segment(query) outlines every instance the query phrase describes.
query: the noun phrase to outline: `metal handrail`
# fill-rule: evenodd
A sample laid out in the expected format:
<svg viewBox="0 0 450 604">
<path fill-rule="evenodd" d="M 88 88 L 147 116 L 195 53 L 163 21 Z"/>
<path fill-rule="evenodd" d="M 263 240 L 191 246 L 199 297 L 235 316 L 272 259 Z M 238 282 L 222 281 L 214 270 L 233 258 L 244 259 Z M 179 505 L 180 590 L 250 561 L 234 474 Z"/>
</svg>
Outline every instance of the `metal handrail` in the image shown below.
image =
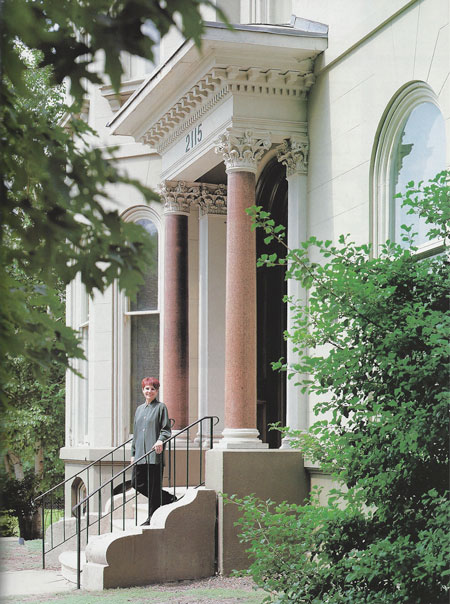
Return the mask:
<svg viewBox="0 0 450 604">
<path fill-rule="evenodd" d="M 118 472 L 100 485 L 97 489 L 73 506 L 72 510 L 76 518 L 77 550 L 77 588 L 80 589 L 81 565 L 81 533 L 86 530 L 86 544 L 89 540 L 89 529 L 93 524 L 98 523 L 98 534 L 100 534 L 100 521 L 110 516 L 111 520 L 111 533 L 113 526 L 113 512 L 123 508 L 123 531 L 125 527 L 125 505 L 134 498 L 136 503 L 138 494 L 137 490 L 130 499 L 126 499 L 125 484 L 126 486 L 125 476 L 126 472 L 135 467 L 152 452 L 153 448 Z M 205 416 L 179 431 L 164 442 L 164 449 L 168 451 L 169 463 L 169 472 L 168 483 L 169 489 L 173 478 L 174 497 L 176 492 L 176 465 L 175 461 L 176 445 L 176 439 L 182 434 L 187 433 L 186 450 L 186 489 L 189 485 L 189 430 L 200 424 L 199 454 L 200 466 L 199 476 L 200 481 L 196 488 L 205 483 L 202 479 L 203 465 L 202 457 L 203 449 L 203 421 L 210 421 L 209 448 L 213 448 L 213 428 L 219 421 L 218 416 Z M 102 491 L 110 484 L 111 496 L 111 509 L 102 516 L 101 505 L 101 499 Z M 91 523 L 89 517 L 89 509 L 90 501 L 96 494 L 98 498 L 99 518 Z M 114 483 L 122 476 L 122 502 L 116 508 L 114 504 Z M 86 513 L 86 526 L 81 528 L 82 510 L 84 506 Z M 161 479 L 160 501 L 162 505 L 162 481 Z M 137 526 L 137 506 L 136 506 L 135 522 Z M 150 517 L 150 499 L 148 499 L 149 515 Z M 160 464 L 161 477 L 163 464 Z M 172 456 L 173 458 L 173 470 L 172 467 Z"/>
<path fill-rule="evenodd" d="M 100 462 L 110 455 L 113 455 L 115 451 L 116 451 L 132 441 L 133 437 L 130 437 L 129 439 L 116 447 L 104 455 L 99 458 L 95 460 L 78 472 L 48 490 L 34 499 L 34 503 L 46 496 L 58 488 L 66 484 L 67 482 L 71 481 L 87 470 L 91 467 Z"/>
<path fill-rule="evenodd" d="M 37 507 L 41 506 L 41 521 L 42 543 L 42 567 L 45 568 L 45 555 L 71 538 L 76 536 L 76 532 L 66 535 L 66 523 L 67 519 L 65 513 L 65 504 L 64 507 L 64 513 L 62 518 L 63 524 L 63 536 L 62 540 L 54 545 L 53 524 L 53 507 L 54 495 L 57 489 L 64 488 L 66 484 L 83 475 L 84 474 L 87 492 L 89 492 L 89 480 L 90 474 L 89 470 L 94 466 L 100 466 L 100 481 L 101 479 L 101 463 L 108 457 L 110 457 L 111 463 L 111 468 L 113 468 L 114 460 L 114 455 L 119 449 L 123 449 L 123 463 L 125 463 L 125 446 L 131 442 L 133 437 L 130 438 L 110 451 L 95 460 L 82 469 L 35 498 L 33 502 Z M 45 523 L 46 498 L 50 498 L 50 546 L 46 551 L 45 544 L 45 534 L 46 530 Z M 63 500 L 64 498 L 64 489 L 63 491 Z"/>
<path fill-rule="evenodd" d="M 57 489 L 64 488 L 67 483 L 71 482 L 78 477 L 84 476 L 87 493 L 89 493 L 90 472 L 88 471 L 94 466 L 100 466 L 100 482 L 101 476 L 102 463 L 106 458 L 110 457 L 111 467 L 111 472 L 115 461 L 121 461 L 125 466 L 125 446 L 131 442 L 133 437 L 130 438 L 90 463 L 81 470 L 46 491 L 35 498 L 33 502 L 36 507 L 41 506 L 41 522 L 42 544 L 42 565 L 45 569 L 45 555 L 50 552 L 70 539 L 76 536 L 76 532 L 69 534 L 66 533 L 66 522 L 68 519 L 65 514 L 65 504 L 64 507 L 64 513 L 62 518 L 63 524 L 63 535 L 62 540 L 55 544 L 53 532 L 53 505 L 54 499 L 57 499 L 55 493 Z M 50 508 L 46 510 L 50 512 L 50 520 L 49 524 L 50 530 L 50 546 L 46 551 L 45 542 L 46 525 L 45 527 L 46 498 L 50 498 Z M 123 449 L 123 458 L 120 460 L 114 459 L 114 455 L 119 449 Z M 173 427 L 175 420 L 170 418 L 171 427 Z M 64 489 L 61 497 L 64 499 Z"/>
</svg>

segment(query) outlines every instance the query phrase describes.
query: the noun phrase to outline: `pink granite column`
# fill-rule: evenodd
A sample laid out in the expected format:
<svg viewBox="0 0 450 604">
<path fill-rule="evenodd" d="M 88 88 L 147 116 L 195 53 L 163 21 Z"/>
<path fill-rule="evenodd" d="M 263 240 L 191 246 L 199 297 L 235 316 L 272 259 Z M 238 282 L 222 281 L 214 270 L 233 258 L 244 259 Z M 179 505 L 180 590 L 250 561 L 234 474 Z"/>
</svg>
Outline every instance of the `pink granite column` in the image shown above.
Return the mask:
<svg viewBox="0 0 450 604">
<path fill-rule="evenodd" d="M 226 295 L 225 402 L 225 427 L 237 429 L 242 428 L 254 429 L 256 425 L 256 251 L 255 232 L 251 232 L 251 219 L 244 211 L 255 203 L 255 173 L 241 171 L 228 173 L 227 189 L 228 193 Z"/>
<path fill-rule="evenodd" d="M 226 331 L 225 364 L 225 428 L 222 439 L 217 446 L 221 448 L 259 448 L 267 446 L 258 439 L 259 434 L 256 428 L 256 408 L 257 402 L 256 379 L 256 235 L 251 229 L 251 221 L 244 210 L 255 204 L 255 189 L 257 161 L 270 146 L 270 141 L 266 133 L 255 134 L 251 131 L 238 131 L 230 129 L 216 142 L 216 152 L 222 153 L 227 169 L 227 189 L 228 193 L 227 230 L 226 307 L 225 321 Z"/>
<path fill-rule="evenodd" d="M 185 206 L 176 195 L 172 195 L 175 189 L 166 183 L 162 188 L 162 195 L 165 200 L 164 214 L 165 228 L 164 255 L 164 316 L 163 339 L 163 374 L 162 381 L 164 396 L 164 401 L 168 408 L 169 416 L 175 420 L 174 429 L 179 430 L 188 425 L 189 415 L 189 357 L 188 318 L 188 219 L 189 205 Z"/>
</svg>

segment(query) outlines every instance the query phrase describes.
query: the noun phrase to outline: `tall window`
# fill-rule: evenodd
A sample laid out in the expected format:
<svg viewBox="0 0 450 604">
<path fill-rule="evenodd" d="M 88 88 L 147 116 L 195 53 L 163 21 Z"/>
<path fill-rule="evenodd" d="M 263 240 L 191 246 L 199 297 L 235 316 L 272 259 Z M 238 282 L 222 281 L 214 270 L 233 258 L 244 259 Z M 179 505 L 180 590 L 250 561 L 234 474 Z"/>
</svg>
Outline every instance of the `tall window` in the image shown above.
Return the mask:
<svg viewBox="0 0 450 604">
<path fill-rule="evenodd" d="M 439 108 L 432 102 L 423 102 L 413 108 L 406 118 L 398 136 L 397 142 L 394 150 L 392 179 L 393 197 L 391 204 L 391 229 L 390 238 L 401 243 L 401 225 L 413 226 L 413 230 L 419 234 L 414 241 L 420 247 L 428 243 L 427 233 L 431 226 L 426 224 L 424 219 L 416 215 L 407 215 L 408 208 L 402 207 L 401 200 L 394 196 L 406 193 L 408 182 L 428 181 L 445 168 L 445 123 Z"/>
<path fill-rule="evenodd" d="M 148 376 L 159 377 L 160 337 L 159 289 L 158 282 L 158 231 L 154 222 L 149 218 L 141 218 L 136 222 L 144 227 L 150 235 L 150 242 L 153 254 L 153 261 L 145 273 L 145 282 L 139 291 L 135 300 L 129 302 L 126 314 L 129 319 L 130 349 L 130 425 L 132 429 L 132 420 L 137 405 L 144 401 L 140 384 L 143 377 Z"/>
<path fill-rule="evenodd" d="M 402 225 L 412 226 L 417 235 L 414 241 L 420 251 L 433 253 L 440 242 L 428 240 L 427 233 L 431 226 L 426 224 L 418 215 L 408 214 L 408 208 L 402 208 L 402 202 L 396 195 L 405 193 L 409 182 L 427 181 L 446 168 L 446 146 L 445 123 L 438 104 L 438 99 L 429 86 L 422 82 L 414 82 L 405 87 L 395 98 L 387 111 L 380 128 L 375 151 L 374 164 L 372 200 L 373 212 L 373 241 L 375 254 L 380 245 L 389 239 L 401 244 Z"/>
</svg>

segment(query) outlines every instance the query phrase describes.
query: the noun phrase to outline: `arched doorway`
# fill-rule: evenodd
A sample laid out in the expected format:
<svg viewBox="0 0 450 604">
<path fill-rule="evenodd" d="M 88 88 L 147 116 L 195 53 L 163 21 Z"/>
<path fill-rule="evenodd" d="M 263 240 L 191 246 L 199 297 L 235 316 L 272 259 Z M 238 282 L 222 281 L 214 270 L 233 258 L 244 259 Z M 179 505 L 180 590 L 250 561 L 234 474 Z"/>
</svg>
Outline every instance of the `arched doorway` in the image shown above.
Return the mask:
<svg viewBox="0 0 450 604">
<path fill-rule="evenodd" d="M 270 364 L 282 357 L 286 358 L 286 343 L 284 333 L 287 327 L 287 308 L 282 299 L 287 292 L 285 277 L 285 266 L 270 268 L 260 266 L 257 270 L 257 394 L 258 402 L 257 425 L 262 441 L 269 443 L 269 448 L 278 448 L 281 443 L 281 433 L 267 429 L 270 424 L 278 421 L 285 426 L 286 410 L 286 374 L 274 371 Z M 264 169 L 258 181 L 256 189 L 256 204 L 271 213 L 276 224 L 283 224 L 287 229 L 288 211 L 288 192 L 284 166 L 273 157 Z M 286 250 L 277 242 L 271 242 L 268 246 L 264 242 L 265 234 L 261 229 L 257 229 L 257 255 L 276 253 L 283 258 Z"/>
<path fill-rule="evenodd" d="M 71 488 L 71 509 L 80 502 L 87 496 L 87 492 L 86 485 L 80 477 L 76 477 L 72 483 Z M 82 511 L 84 515 L 86 509 L 85 504 Z"/>
</svg>

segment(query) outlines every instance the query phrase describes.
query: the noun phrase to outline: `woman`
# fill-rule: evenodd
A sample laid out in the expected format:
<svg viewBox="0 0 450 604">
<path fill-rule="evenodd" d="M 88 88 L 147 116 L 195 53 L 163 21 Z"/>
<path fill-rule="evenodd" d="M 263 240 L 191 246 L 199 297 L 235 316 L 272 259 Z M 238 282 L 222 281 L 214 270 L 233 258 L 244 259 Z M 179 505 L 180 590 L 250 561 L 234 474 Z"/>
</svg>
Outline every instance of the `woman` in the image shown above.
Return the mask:
<svg viewBox="0 0 450 604">
<path fill-rule="evenodd" d="M 151 377 L 147 377 L 142 380 L 142 389 L 146 402 L 137 407 L 134 420 L 134 427 L 131 451 L 131 463 L 138 459 L 137 464 L 133 469 L 133 486 L 140 493 L 148 497 L 148 518 L 142 525 L 149 525 L 152 514 L 160 506 L 163 454 L 163 444 L 171 435 L 170 422 L 167 409 L 164 403 L 158 401 L 157 397 L 160 385 L 158 379 Z M 144 459 L 139 458 L 145 455 Z"/>
</svg>

